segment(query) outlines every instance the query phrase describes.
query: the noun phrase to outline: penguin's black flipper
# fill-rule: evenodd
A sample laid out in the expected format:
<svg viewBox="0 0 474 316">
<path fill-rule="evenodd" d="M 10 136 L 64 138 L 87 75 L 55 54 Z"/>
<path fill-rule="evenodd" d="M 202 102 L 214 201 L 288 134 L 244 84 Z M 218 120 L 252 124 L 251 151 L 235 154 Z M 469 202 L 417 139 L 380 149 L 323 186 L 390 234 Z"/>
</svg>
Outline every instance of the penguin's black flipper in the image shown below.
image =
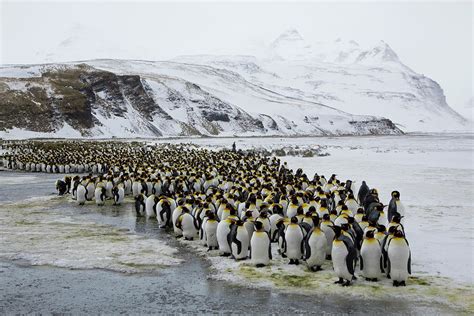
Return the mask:
<svg viewBox="0 0 474 316">
<path fill-rule="evenodd" d="M 407 270 L 410 275 L 411 275 L 411 252 L 410 250 L 409 255 L 407 266 Z"/>
<path fill-rule="evenodd" d="M 391 271 L 391 265 L 389 257 L 387 260 L 387 274 L 390 275 Z"/>
<path fill-rule="evenodd" d="M 384 265 L 383 256 L 381 256 L 380 259 L 380 268 L 382 273 L 386 272 L 384 270 Z M 361 268 L 362 270 L 362 267 Z"/>
<path fill-rule="evenodd" d="M 341 238 L 345 245 L 348 251 L 348 255 L 346 257 L 346 265 L 348 270 L 351 275 L 354 275 L 354 269 L 355 263 L 357 259 L 357 252 L 352 242 L 348 237 L 342 236 Z"/>
<path fill-rule="evenodd" d="M 310 233 L 307 237 L 304 242 L 305 246 L 305 258 L 306 260 L 311 257 L 311 247 L 309 245 L 309 240 L 312 234 L 312 232 L 310 232 Z"/>
<path fill-rule="evenodd" d="M 363 270 L 363 260 L 362 256 L 358 257 L 360 258 L 360 270 Z"/>
<path fill-rule="evenodd" d="M 270 242 L 268 250 L 269 258 L 271 261 L 272 259 L 271 244 Z"/>
<path fill-rule="evenodd" d="M 230 231 L 227 235 L 227 240 L 229 247 L 229 248 L 232 252 L 232 241 L 234 226 L 236 225 L 231 224 Z"/>
<path fill-rule="evenodd" d="M 197 218 L 193 216 L 193 223 L 196 230 L 200 230 L 200 226 L 201 226 L 198 219 Z"/>
<path fill-rule="evenodd" d="M 249 259 L 253 258 L 252 257 L 252 248 L 253 247 L 249 246 Z"/>
<path fill-rule="evenodd" d="M 240 254 L 242 250 L 242 245 L 241 241 L 238 240 L 236 235 L 234 235 L 233 240 L 233 244 L 234 242 L 237 246 L 237 255 L 241 255 Z"/>
</svg>

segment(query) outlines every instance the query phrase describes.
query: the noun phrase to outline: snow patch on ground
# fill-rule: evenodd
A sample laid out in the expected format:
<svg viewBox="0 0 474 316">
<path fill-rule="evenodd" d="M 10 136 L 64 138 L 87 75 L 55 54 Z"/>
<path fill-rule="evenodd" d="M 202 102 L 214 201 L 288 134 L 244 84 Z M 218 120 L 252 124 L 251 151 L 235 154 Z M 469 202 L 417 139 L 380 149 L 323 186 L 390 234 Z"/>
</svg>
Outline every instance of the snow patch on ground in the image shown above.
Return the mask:
<svg viewBox="0 0 474 316">
<path fill-rule="evenodd" d="M 179 264 L 182 260 L 175 257 L 177 250 L 161 242 L 131 233 L 126 229 L 121 229 L 108 225 L 101 225 L 75 217 L 70 217 L 50 207 L 56 203 L 63 203 L 63 199 L 56 197 L 46 197 L 46 199 L 35 198 L 20 202 L 7 204 L 0 206 L 0 228 L 2 239 L 0 246 L 0 258 L 12 260 L 26 260 L 33 265 L 50 265 L 67 268 L 78 269 L 104 269 L 126 273 L 151 272 L 159 270 L 161 267 Z"/>
</svg>

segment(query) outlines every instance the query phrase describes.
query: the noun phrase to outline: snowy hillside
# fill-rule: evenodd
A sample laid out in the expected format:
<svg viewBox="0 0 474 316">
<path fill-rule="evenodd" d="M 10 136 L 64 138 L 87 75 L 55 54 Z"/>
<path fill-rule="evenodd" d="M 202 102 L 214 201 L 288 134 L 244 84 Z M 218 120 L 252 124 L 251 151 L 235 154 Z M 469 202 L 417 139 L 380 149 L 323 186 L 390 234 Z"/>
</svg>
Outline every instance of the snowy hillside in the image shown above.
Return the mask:
<svg viewBox="0 0 474 316">
<path fill-rule="evenodd" d="M 364 48 L 353 41 L 336 40 L 332 43 L 308 44 L 297 31 L 291 30 L 282 34 L 268 46 L 264 56 L 216 56 L 204 55 L 182 56 L 170 61 L 98 60 L 70 63 L 25 66 L 17 65 L 0 67 L 0 99 L 2 119 L 0 127 L 0 137 L 8 138 L 23 137 L 145 137 L 207 135 L 221 136 L 282 135 L 348 135 L 393 134 L 418 131 L 426 132 L 468 129 L 467 121 L 447 105 L 443 91 L 437 83 L 405 66 L 388 44 L 381 42 L 374 47 Z"/>
<path fill-rule="evenodd" d="M 207 66 L 196 66 L 167 62 L 144 62 L 106 60 L 75 64 L 54 64 L 35 66 L 0 67 L 0 87 L 2 123 L 0 137 L 9 138 L 38 137 L 144 137 L 206 135 L 220 136 L 245 135 L 347 135 L 396 134 L 402 133 L 389 120 L 372 116 L 356 116 L 316 103 L 287 97 L 250 83 L 241 76 L 228 70 L 217 69 Z"/>
</svg>

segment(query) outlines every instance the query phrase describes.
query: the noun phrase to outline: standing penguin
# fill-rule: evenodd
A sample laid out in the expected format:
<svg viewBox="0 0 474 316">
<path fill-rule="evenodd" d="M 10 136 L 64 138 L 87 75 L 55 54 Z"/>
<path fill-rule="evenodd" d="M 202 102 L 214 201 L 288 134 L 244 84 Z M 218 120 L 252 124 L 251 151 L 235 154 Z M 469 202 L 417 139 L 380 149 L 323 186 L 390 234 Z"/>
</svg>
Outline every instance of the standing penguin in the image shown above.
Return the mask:
<svg viewBox="0 0 474 316">
<path fill-rule="evenodd" d="M 151 195 L 147 197 L 145 203 L 145 209 L 147 218 L 155 218 L 156 216 L 156 206 L 159 200 L 155 195 Z"/>
<path fill-rule="evenodd" d="M 285 233 L 285 253 L 290 260 L 289 264 L 294 264 L 298 265 L 301 258 L 303 254 L 304 248 L 304 234 L 302 229 L 298 223 L 298 219 L 295 215 L 291 219 L 291 223 L 287 227 Z"/>
<path fill-rule="evenodd" d="M 393 217 L 397 215 L 398 215 L 402 218 L 404 217 L 405 213 L 405 209 L 403 205 L 400 200 L 400 193 L 397 191 L 393 191 L 391 194 L 392 197 L 389 203 L 388 208 L 388 222 L 391 222 Z"/>
<path fill-rule="evenodd" d="M 122 184 L 120 184 L 113 188 L 114 201 L 114 205 L 121 205 L 122 201 L 123 202 L 125 194 L 125 192 L 124 188 Z"/>
<path fill-rule="evenodd" d="M 162 197 L 156 206 L 156 214 L 158 222 L 160 228 L 165 228 L 170 226 L 170 223 L 172 215 L 171 208 L 171 204 L 167 197 Z"/>
<path fill-rule="evenodd" d="M 57 180 L 56 183 L 56 190 L 57 190 L 59 195 L 61 196 L 65 194 L 67 191 L 67 186 L 66 182 L 61 180 Z"/>
<path fill-rule="evenodd" d="M 338 284 L 342 284 L 344 286 L 349 286 L 354 278 L 354 274 L 355 264 L 357 257 L 357 251 L 354 245 L 352 240 L 347 236 L 343 235 L 341 227 L 337 226 L 331 226 L 335 233 L 335 236 L 333 242 L 331 255 L 332 259 L 333 265 L 334 270 L 339 280 L 334 283 Z"/>
<path fill-rule="evenodd" d="M 206 243 L 208 247 L 208 250 L 219 249 L 219 246 L 217 238 L 217 232 L 218 222 L 216 219 L 216 215 L 211 211 L 207 211 L 209 212 L 205 227 L 204 226 L 205 231 L 205 235 Z"/>
<path fill-rule="evenodd" d="M 255 225 L 256 230 L 253 234 L 250 243 L 250 258 L 252 263 L 257 267 L 263 267 L 269 264 L 269 263 L 272 258 L 270 237 L 268 233 L 264 230 L 262 222 L 256 222 Z"/>
<path fill-rule="evenodd" d="M 380 242 L 375 238 L 374 234 L 374 230 L 370 230 L 366 232 L 364 240 L 363 240 L 360 252 L 360 267 L 363 275 L 367 281 L 377 281 L 380 276 L 381 276 L 383 263 L 382 256 L 382 252 Z"/>
<path fill-rule="evenodd" d="M 95 185 L 93 181 L 89 179 L 86 185 L 87 192 L 86 194 L 86 198 L 88 201 L 92 201 L 93 197 L 94 199 L 95 191 Z"/>
<path fill-rule="evenodd" d="M 142 215 L 145 211 L 146 206 L 145 205 L 145 198 L 143 194 L 139 194 L 139 195 L 135 197 L 135 209 L 137 217 L 142 216 Z"/>
<path fill-rule="evenodd" d="M 388 271 L 393 281 L 393 286 L 397 287 L 400 286 L 406 286 L 406 281 L 411 273 L 411 254 L 408 242 L 405 237 L 402 231 L 398 230 L 394 233 L 394 237 L 389 241 L 388 246 L 387 255 L 388 253 Z"/>
<path fill-rule="evenodd" d="M 95 190 L 95 192 L 94 192 L 96 204 L 99 206 L 103 206 L 105 204 L 106 192 L 105 193 L 106 189 L 104 187 L 100 186 L 98 186 Z"/>
<path fill-rule="evenodd" d="M 358 193 L 358 197 L 359 203 L 360 205 L 364 205 L 365 201 L 365 198 L 369 192 L 369 188 L 364 180 L 362 183 L 359 189 Z"/>
<path fill-rule="evenodd" d="M 309 269 L 315 272 L 321 270 L 321 267 L 325 260 L 326 256 L 327 246 L 327 242 L 326 237 L 319 227 L 319 217 L 313 217 L 313 228 L 311 232 L 306 236 L 305 241 L 305 259 Z"/>
<path fill-rule="evenodd" d="M 242 260 L 247 258 L 248 254 L 249 244 L 250 244 L 249 235 L 247 230 L 244 226 L 244 222 L 238 219 L 233 226 L 230 232 L 231 247 L 232 255 L 235 260 Z"/>
<path fill-rule="evenodd" d="M 220 221 L 217 226 L 216 235 L 217 233 L 217 239 L 221 256 L 230 256 L 232 252 L 231 249 L 231 243 L 230 236 L 231 226 L 232 226 L 234 222 L 233 218 L 228 217 L 224 220 Z"/>
<path fill-rule="evenodd" d="M 191 215 L 189 210 L 185 205 L 182 209 L 182 213 L 178 219 L 176 223 L 177 227 L 182 230 L 183 237 L 187 240 L 193 240 L 198 235 L 199 225 L 197 219 L 192 215 Z"/>
<path fill-rule="evenodd" d="M 81 184 L 78 184 L 76 192 L 76 199 L 79 205 L 84 205 L 87 199 L 86 198 L 87 190 L 85 186 Z"/>
<path fill-rule="evenodd" d="M 334 231 L 331 226 L 335 225 L 330 221 L 330 217 L 329 214 L 325 214 L 321 223 L 320 226 L 321 231 L 325 234 L 327 242 L 326 255 L 326 259 L 330 260 L 331 258 L 332 247 L 333 241 L 335 235 Z"/>
</svg>

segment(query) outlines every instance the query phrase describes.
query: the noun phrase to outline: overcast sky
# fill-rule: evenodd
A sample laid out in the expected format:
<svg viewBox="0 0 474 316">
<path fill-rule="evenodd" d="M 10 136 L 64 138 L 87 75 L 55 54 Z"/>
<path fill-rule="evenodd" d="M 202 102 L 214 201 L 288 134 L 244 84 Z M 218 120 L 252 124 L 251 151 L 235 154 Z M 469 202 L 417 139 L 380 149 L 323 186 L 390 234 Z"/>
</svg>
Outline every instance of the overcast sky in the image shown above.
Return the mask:
<svg viewBox="0 0 474 316">
<path fill-rule="evenodd" d="M 168 59 L 178 55 L 208 53 L 214 54 L 257 53 L 259 48 L 270 42 L 286 29 L 295 28 L 308 42 L 332 41 L 338 38 L 352 39 L 366 45 L 382 39 L 391 46 L 403 62 L 414 70 L 436 80 L 444 90 L 449 104 L 464 115 L 469 114 L 468 102 L 473 96 L 472 27 L 473 8 L 471 2 L 361 2 L 353 1 L 337 3 L 313 2 L 292 3 L 286 2 L 197 2 L 152 2 L 72 1 L 50 2 L 40 1 L 24 2 L 0 0 L 1 19 L 0 60 L 1 64 L 16 63 L 33 63 L 101 58 L 125 58 L 159 60 Z"/>
</svg>

